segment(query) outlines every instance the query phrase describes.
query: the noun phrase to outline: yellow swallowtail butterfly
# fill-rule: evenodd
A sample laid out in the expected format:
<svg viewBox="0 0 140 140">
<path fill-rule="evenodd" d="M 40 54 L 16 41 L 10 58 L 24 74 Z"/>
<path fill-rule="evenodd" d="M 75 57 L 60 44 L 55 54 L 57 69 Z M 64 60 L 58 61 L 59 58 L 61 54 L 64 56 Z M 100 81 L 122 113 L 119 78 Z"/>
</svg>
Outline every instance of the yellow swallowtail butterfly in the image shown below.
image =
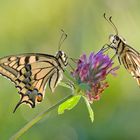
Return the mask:
<svg viewBox="0 0 140 140">
<path fill-rule="evenodd" d="M 53 92 L 58 84 L 62 79 L 64 70 L 68 63 L 68 58 L 66 54 L 62 51 L 60 49 L 61 43 L 65 40 L 67 35 L 63 32 L 59 44 L 59 49 L 56 55 L 55 56 L 47 54 L 34 53 L 30 53 L 18 55 L 13 55 L 0 58 L 0 73 L 1 75 L 6 77 L 12 81 L 15 85 L 15 86 L 18 90 L 18 92 L 21 96 L 20 100 L 17 104 L 13 112 L 15 112 L 18 107 L 23 103 L 27 103 L 30 107 L 34 108 L 36 104 L 37 103 L 41 102 L 43 98 L 45 93 L 46 85 L 48 83 L 51 90 Z M 66 37 L 64 39 L 63 35 L 64 36 Z"/>
<path fill-rule="evenodd" d="M 110 23 L 115 30 L 116 34 L 115 35 L 111 35 L 109 36 L 110 44 L 105 44 L 101 50 L 104 51 L 106 51 L 110 49 L 111 48 L 115 50 L 115 54 L 112 58 L 112 59 L 117 56 L 118 56 L 119 63 L 121 64 L 121 62 L 122 62 L 127 71 L 132 75 L 137 82 L 140 87 L 140 53 L 128 45 L 124 39 L 118 35 L 118 31 L 115 25 L 112 21 L 112 17 L 110 17 L 107 19 L 105 14 L 104 13 L 104 18 Z M 107 46 L 107 47 L 104 46 L 108 45 Z"/>
</svg>

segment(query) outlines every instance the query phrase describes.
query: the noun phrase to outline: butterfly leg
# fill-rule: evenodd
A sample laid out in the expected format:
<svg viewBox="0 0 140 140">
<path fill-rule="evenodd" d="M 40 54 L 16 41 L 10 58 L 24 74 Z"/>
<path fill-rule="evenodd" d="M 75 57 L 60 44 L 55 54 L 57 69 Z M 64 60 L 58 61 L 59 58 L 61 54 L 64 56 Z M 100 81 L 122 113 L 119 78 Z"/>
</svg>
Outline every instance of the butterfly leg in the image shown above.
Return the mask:
<svg viewBox="0 0 140 140">
<path fill-rule="evenodd" d="M 107 44 L 103 45 L 103 46 L 99 52 L 101 51 L 105 52 L 109 50 L 110 49 L 110 45 L 108 44 Z M 106 48 L 106 46 L 107 46 L 107 47 Z"/>
<path fill-rule="evenodd" d="M 104 46 L 97 52 L 95 56 L 99 54 L 101 52 L 105 53 L 107 51 L 110 49 L 110 45 L 108 44 L 104 44 L 106 45 L 102 45 Z M 106 46 L 107 46 L 107 47 L 106 48 Z"/>
<path fill-rule="evenodd" d="M 111 61 L 117 56 L 116 52 L 111 59 Z"/>
<path fill-rule="evenodd" d="M 111 64 L 112 60 L 116 57 L 117 54 L 115 53 L 108 64 L 107 67 Z"/>
<path fill-rule="evenodd" d="M 75 69 L 69 64 L 68 65 L 74 72 Z"/>
<path fill-rule="evenodd" d="M 80 60 L 79 59 L 73 58 L 69 58 L 72 62 L 76 63 Z"/>
</svg>

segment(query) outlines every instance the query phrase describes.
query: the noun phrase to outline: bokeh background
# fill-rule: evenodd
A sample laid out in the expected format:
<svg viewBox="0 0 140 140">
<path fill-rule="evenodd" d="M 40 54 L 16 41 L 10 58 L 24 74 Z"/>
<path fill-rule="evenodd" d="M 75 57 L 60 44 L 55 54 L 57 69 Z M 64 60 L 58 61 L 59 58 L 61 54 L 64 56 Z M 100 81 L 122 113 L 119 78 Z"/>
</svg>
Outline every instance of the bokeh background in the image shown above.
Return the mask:
<svg viewBox="0 0 140 140">
<path fill-rule="evenodd" d="M 60 29 L 64 29 L 68 36 L 68 37 L 62 46 L 63 50 L 71 57 L 76 58 L 83 53 L 89 54 L 91 51 L 97 52 L 104 44 L 108 42 L 108 37 L 110 33 L 114 33 L 114 31 L 110 25 L 104 20 L 103 13 L 106 12 L 108 16 L 112 15 L 119 32 L 127 41 L 129 45 L 133 46 L 135 49 L 140 50 L 140 14 L 139 16 L 140 8 L 139 9 L 140 1 L 136 0 L 75 0 L 6 0 L 4 1 L 0 0 L 0 57 L 12 54 L 17 54 L 29 52 L 35 52 L 55 54 L 58 48 L 58 43 L 61 34 Z M 102 95 L 101 100 L 92 104 L 95 115 L 95 120 L 93 124 L 90 121 L 86 107 L 82 99 L 79 103 L 72 111 L 68 111 L 61 115 L 57 115 L 57 109 L 48 114 L 45 118 L 35 125 L 21 137 L 18 139 L 23 140 L 35 139 L 33 140 L 113 140 L 119 140 L 117 139 L 129 140 L 133 139 L 138 140 L 140 139 L 139 130 L 140 132 L 140 90 L 135 81 L 126 71 L 122 65 L 118 72 L 118 77 L 109 76 L 108 81 L 110 86 Z M 27 105 L 22 105 L 14 115 L 12 112 L 19 99 L 19 95 L 11 82 L 0 76 L 0 140 L 7 140 L 35 116 L 42 111 L 54 104 L 61 99 L 70 94 L 70 91 L 64 88 L 59 86 L 52 95 L 48 87 L 46 90 L 46 96 L 42 103 L 38 105 L 35 109 L 30 109 Z M 115 65 L 119 65 L 119 64 L 116 58 Z M 113 50 L 110 55 L 113 55 Z"/>
</svg>

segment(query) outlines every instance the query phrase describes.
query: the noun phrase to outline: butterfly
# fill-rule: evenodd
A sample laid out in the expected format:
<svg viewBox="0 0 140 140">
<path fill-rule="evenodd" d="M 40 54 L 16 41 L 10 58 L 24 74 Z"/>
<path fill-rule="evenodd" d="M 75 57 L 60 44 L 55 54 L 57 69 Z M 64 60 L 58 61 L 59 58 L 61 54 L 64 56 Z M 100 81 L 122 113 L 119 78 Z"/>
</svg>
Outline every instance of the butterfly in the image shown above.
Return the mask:
<svg viewBox="0 0 140 140">
<path fill-rule="evenodd" d="M 18 107 L 22 104 L 25 103 L 29 105 L 30 107 L 34 108 L 36 104 L 42 101 L 44 97 L 45 93 L 46 85 L 48 84 L 53 93 L 55 89 L 60 81 L 62 80 L 63 76 L 64 69 L 65 69 L 68 63 L 68 58 L 66 54 L 62 51 L 60 49 L 61 43 L 59 43 L 59 49 L 55 56 L 48 54 L 34 53 L 30 53 L 18 55 L 13 55 L 0 58 L 0 74 L 11 80 L 15 85 L 15 86 L 18 90 L 18 92 L 20 95 L 20 100 L 17 104 L 13 112 L 15 112 Z M 62 35 L 60 40 L 62 40 L 62 36 L 68 37 L 67 36 L 63 31 L 63 35 Z M 63 41 L 65 40 L 64 38 Z"/>
<path fill-rule="evenodd" d="M 120 64 L 122 63 L 126 69 L 132 76 L 135 80 L 136 79 L 138 85 L 140 86 L 140 53 L 126 43 L 125 39 L 121 37 L 118 35 L 118 31 L 115 25 L 112 21 L 112 17 L 111 16 L 107 19 L 105 14 L 104 13 L 104 18 L 110 23 L 115 30 L 116 35 L 111 35 L 109 36 L 110 44 L 106 44 L 102 47 L 101 51 L 108 51 L 111 47 L 111 49 L 115 50 L 115 54 L 112 58 L 112 59 L 117 56 L 118 56 L 118 59 Z M 108 47 L 105 47 L 106 46 Z"/>
</svg>

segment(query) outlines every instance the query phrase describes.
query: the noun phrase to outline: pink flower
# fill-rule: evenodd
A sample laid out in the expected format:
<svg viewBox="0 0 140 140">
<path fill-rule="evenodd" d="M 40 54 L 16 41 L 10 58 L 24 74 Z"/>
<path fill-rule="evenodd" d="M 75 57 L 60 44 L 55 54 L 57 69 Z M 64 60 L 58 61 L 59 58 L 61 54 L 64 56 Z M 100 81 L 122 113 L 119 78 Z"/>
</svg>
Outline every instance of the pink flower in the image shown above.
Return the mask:
<svg viewBox="0 0 140 140">
<path fill-rule="evenodd" d="M 88 57 L 84 54 L 80 57 L 79 61 L 78 61 L 76 70 L 72 72 L 73 77 L 75 78 L 78 84 L 84 83 L 88 85 L 89 88 L 86 89 L 85 95 L 88 99 L 91 104 L 94 100 L 99 100 L 100 98 L 100 94 L 110 85 L 105 81 L 107 76 L 110 74 L 115 75 L 115 71 L 120 67 L 113 67 L 112 69 L 113 64 L 114 64 L 112 60 L 110 59 L 108 55 L 103 54 L 103 52 L 98 52 L 97 54 L 91 53 L 89 57 Z"/>
</svg>

